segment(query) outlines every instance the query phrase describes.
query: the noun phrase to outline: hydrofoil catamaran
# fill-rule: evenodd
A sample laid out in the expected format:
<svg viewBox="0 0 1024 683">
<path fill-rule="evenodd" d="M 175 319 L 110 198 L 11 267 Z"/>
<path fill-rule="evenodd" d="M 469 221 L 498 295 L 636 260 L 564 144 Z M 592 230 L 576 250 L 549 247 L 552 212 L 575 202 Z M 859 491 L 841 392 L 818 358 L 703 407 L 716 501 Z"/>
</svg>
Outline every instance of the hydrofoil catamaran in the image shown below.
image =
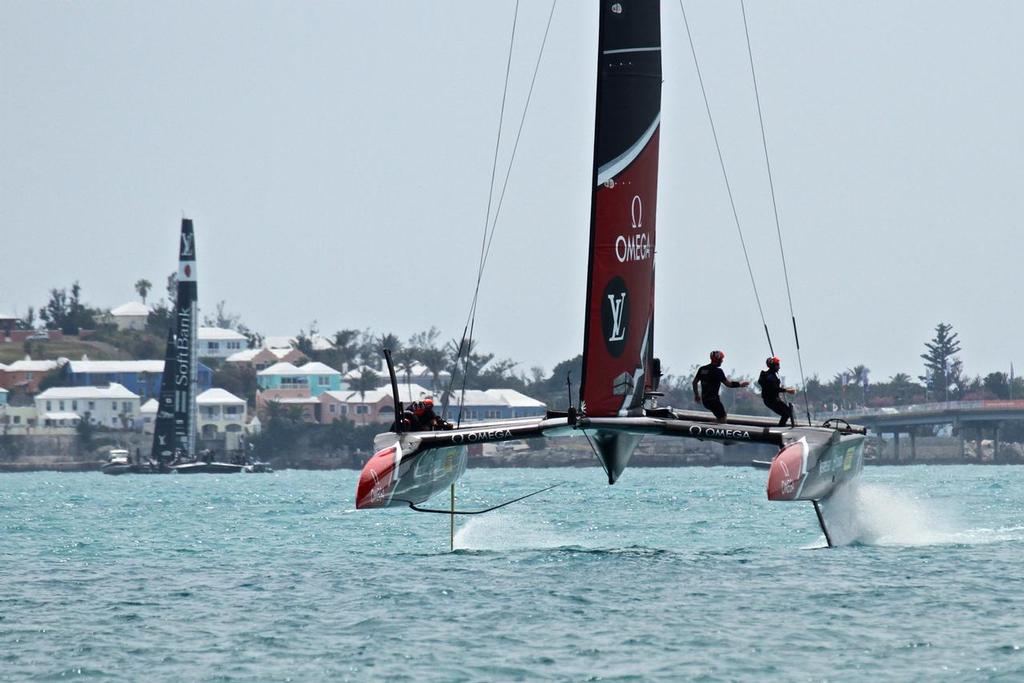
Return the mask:
<svg viewBox="0 0 1024 683">
<path fill-rule="evenodd" d="M 486 422 L 444 431 L 403 431 L 399 419 L 394 430 L 375 438 L 375 453 L 362 469 L 357 485 L 356 506 L 361 509 L 407 506 L 416 510 L 461 514 L 453 509 L 436 510 L 420 507 L 434 495 L 449 489 L 466 471 L 469 445 L 570 435 L 587 437 L 611 484 L 619 480 L 640 440 L 647 434 L 722 442 L 771 444 L 779 449 L 768 470 L 767 497 L 774 501 L 812 501 L 829 546 L 833 543 L 819 505 L 845 483 L 857 477 L 862 468 L 865 428 L 829 421 L 819 426 L 779 427 L 775 419 L 735 415 L 720 423 L 711 414 L 656 406 L 661 362 L 653 356 L 656 216 L 662 73 L 659 0 L 601 0 L 595 144 L 582 375 L 578 409 L 548 412 L 544 417 Z M 392 369 L 396 416 L 403 414 Z"/>
</svg>

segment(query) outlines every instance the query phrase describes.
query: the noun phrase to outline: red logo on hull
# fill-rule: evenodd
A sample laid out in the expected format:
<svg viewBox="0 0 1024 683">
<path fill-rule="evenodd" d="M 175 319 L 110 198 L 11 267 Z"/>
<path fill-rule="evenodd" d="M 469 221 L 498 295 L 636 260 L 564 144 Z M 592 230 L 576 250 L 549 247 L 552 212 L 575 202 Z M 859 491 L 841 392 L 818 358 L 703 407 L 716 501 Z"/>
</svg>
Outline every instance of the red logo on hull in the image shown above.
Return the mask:
<svg viewBox="0 0 1024 683">
<path fill-rule="evenodd" d="M 393 446 L 377 452 L 366 464 L 361 472 L 357 486 L 356 501 L 357 509 L 381 507 L 386 507 L 390 501 L 392 490 L 397 481 L 395 470 L 397 446 Z"/>
<path fill-rule="evenodd" d="M 782 449 L 772 462 L 768 478 L 767 491 L 768 499 L 773 501 L 786 500 L 793 500 L 798 493 L 801 482 L 804 475 L 803 466 L 803 443 L 794 443 Z"/>
</svg>

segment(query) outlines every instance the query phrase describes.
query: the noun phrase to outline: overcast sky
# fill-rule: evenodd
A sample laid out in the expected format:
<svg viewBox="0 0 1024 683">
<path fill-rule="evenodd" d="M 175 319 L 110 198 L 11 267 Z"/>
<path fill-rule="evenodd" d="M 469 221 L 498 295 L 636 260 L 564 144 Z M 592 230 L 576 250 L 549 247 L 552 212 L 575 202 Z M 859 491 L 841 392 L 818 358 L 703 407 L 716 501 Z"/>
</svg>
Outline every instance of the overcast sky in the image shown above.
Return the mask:
<svg viewBox="0 0 1024 683">
<path fill-rule="evenodd" d="M 431 2 L 0 2 L 0 309 L 18 312 L 45 302 L 49 288 L 79 280 L 89 304 L 110 308 L 136 297 L 131 284 L 145 276 L 162 296 L 165 278 L 173 269 L 182 212 L 196 221 L 201 306 L 210 313 L 218 300 L 265 335 L 293 334 L 315 320 L 325 334 L 348 326 L 407 335 L 435 324 L 450 338 L 460 333 L 468 312 L 485 213 L 514 0 Z M 970 374 L 1024 367 L 1020 297 L 1024 162 L 1024 2 L 751 2 L 747 11 L 806 368 L 824 375 L 863 362 L 878 382 L 901 370 L 920 375 L 919 353 L 939 320 L 954 324 Z M 562 0 L 557 7 L 485 274 L 476 330 L 482 348 L 545 369 L 581 351 L 591 179 L 597 4 Z M 658 221 L 656 354 L 676 373 L 704 360 L 711 347 L 727 350 L 727 367 L 755 373 L 767 353 L 677 2 L 663 7 L 664 81 Z M 791 379 L 796 366 L 739 3 L 704 0 L 685 3 L 776 348 Z M 521 0 L 499 169 L 506 168 L 550 6 L 549 0 Z"/>
</svg>

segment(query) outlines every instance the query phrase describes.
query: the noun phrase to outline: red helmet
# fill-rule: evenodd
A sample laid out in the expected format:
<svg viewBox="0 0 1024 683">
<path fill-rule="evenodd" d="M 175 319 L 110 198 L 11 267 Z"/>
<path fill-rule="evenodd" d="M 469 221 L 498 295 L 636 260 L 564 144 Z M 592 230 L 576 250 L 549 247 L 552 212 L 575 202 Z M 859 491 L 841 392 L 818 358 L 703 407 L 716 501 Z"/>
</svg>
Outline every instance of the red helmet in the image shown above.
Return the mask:
<svg viewBox="0 0 1024 683">
<path fill-rule="evenodd" d="M 723 351 L 719 350 L 714 350 L 710 352 L 710 358 L 713 363 L 719 363 L 724 361 L 725 355 Z"/>
<path fill-rule="evenodd" d="M 781 365 L 781 361 L 779 357 L 775 356 L 766 359 L 766 364 L 769 368 L 773 367 L 777 367 Z"/>
<path fill-rule="evenodd" d="M 428 397 L 423 399 L 423 405 L 429 408 L 432 408 L 434 404 L 432 397 Z"/>
</svg>

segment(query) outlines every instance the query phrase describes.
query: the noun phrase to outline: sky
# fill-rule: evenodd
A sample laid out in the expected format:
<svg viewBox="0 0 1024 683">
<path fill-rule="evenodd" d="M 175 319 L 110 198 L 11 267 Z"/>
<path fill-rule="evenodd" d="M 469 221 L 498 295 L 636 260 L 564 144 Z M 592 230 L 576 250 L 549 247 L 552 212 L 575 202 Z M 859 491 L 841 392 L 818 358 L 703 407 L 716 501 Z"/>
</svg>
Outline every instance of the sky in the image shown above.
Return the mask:
<svg viewBox="0 0 1024 683">
<path fill-rule="evenodd" d="M 0 311 L 23 312 L 46 301 L 48 289 L 80 281 L 86 302 L 106 309 L 133 299 L 136 279 L 151 279 L 158 297 L 174 264 L 181 216 L 195 220 L 201 308 L 212 313 L 218 300 L 265 336 L 366 327 L 405 336 L 435 325 L 449 338 L 459 336 L 468 316 L 487 205 L 515 0 L 404 2 L 23 2 L 0 0 Z M 940 320 L 955 325 L 969 375 L 1024 367 L 1021 307 L 1024 121 L 1024 4 L 1012 1 L 750 2 L 747 14 L 805 370 L 826 377 L 857 364 L 867 365 L 875 382 L 902 371 L 921 374 L 920 352 Z M 475 328 L 481 349 L 547 370 L 582 350 L 594 113 L 597 5 L 563 0 L 557 4 L 494 233 Z M 662 3 L 664 77 L 661 130 L 655 351 L 670 372 L 683 373 L 717 347 L 727 351 L 726 368 L 752 375 L 768 355 L 677 1 Z M 739 2 L 691 1 L 684 3 L 769 327 L 786 376 L 795 378 L 796 360 Z M 520 0 L 497 168 L 504 179 L 551 5 L 550 0 Z"/>
</svg>

